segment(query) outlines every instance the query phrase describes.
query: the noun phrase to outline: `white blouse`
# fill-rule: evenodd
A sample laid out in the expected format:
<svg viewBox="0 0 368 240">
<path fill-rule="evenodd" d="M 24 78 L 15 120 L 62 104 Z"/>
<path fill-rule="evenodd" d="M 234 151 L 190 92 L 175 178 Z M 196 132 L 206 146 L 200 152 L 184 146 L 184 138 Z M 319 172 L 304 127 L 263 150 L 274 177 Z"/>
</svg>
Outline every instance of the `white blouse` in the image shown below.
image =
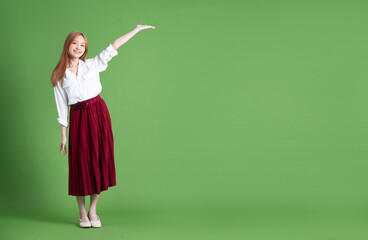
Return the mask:
<svg viewBox="0 0 368 240">
<path fill-rule="evenodd" d="M 112 47 L 112 43 L 110 45 L 94 58 L 82 60 L 80 58 L 78 67 L 77 76 L 71 72 L 67 68 L 64 80 L 63 87 L 61 87 L 60 81 L 54 88 L 53 86 L 55 96 L 56 104 L 58 115 L 57 121 L 64 126 L 68 127 L 68 115 L 69 105 L 92 98 L 100 94 L 102 87 L 100 81 L 99 72 L 105 71 L 108 65 L 107 63 L 115 56 L 119 53 Z"/>
</svg>

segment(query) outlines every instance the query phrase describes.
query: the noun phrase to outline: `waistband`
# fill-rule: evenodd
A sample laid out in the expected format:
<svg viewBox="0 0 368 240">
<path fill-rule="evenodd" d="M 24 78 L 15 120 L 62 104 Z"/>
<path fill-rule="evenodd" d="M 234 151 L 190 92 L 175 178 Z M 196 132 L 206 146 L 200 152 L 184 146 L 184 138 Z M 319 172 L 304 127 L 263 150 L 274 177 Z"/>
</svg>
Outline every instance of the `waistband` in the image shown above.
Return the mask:
<svg viewBox="0 0 368 240">
<path fill-rule="evenodd" d="M 71 105 L 70 104 L 71 108 L 72 109 L 77 110 L 83 108 L 87 108 L 95 103 L 96 103 L 102 99 L 99 94 L 98 96 L 97 94 L 97 96 L 87 100 L 81 101 L 75 104 Z"/>
</svg>

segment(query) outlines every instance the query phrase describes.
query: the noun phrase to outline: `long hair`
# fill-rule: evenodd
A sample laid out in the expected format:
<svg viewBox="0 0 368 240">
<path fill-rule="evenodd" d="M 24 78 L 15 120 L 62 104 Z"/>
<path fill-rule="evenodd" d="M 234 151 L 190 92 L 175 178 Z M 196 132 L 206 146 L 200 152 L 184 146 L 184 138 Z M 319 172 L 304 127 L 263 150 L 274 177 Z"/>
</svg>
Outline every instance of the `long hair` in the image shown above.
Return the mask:
<svg viewBox="0 0 368 240">
<path fill-rule="evenodd" d="M 61 87 L 63 85 L 65 74 L 66 69 L 70 60 L 69 52 L 69 48 L 73 41 L 80 35 L 84 38 L 85 42 L 85 51 L 83 55 L 78 59 L 80 59 L 84 61 L 86 56 L 88 52 L 88 44 L 87 39 L 83 33 L 78 31 L 74 31 L 70 33 L 69 33 L 64 43 L 64 44 L 60 59 L 58 63 L 52 72 L 51 81 L 52 86 L 55 87 L 60 80 Z"/>
</svg>

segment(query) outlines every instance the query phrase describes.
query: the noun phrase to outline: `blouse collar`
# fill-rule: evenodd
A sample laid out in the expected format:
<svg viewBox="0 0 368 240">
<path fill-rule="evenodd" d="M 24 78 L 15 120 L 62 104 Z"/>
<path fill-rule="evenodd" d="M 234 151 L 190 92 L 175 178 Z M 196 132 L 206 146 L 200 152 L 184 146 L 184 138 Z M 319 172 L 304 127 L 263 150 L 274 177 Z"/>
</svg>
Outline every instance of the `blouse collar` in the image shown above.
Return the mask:
<svg viewBox="0 0 368 240">
<path fill-rule="evenodd" d="M 85 64 L 83 60 L 79 59 L 78 69 L 78 73 L 77 77 L 80 75 L 84 68 L 84 64 Z M 72 76 L 76 77 L 76 75 L 67 69 L 66 70 L 66 76 Z"/>
</svg>

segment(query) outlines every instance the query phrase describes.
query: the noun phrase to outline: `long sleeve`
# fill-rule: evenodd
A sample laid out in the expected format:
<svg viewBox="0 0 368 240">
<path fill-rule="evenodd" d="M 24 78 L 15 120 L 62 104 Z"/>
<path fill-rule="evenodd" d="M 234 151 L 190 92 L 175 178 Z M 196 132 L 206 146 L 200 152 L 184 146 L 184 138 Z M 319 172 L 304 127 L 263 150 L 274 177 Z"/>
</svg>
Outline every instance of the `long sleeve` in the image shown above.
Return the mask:
<svg viewBox="0 0 368 240">
<path fill-rule="evenodd" d="M 58 115 L 57 121 L 62 125 L 63 125 L 66 127 L 68 127 L 68 112 L 69 108 L 68 103 L 68 97 L 64 89 L 61 86 L 59 81 L 58 84 L 53 88 L 54 90 L 54 92 L 56 104 Z"/>
<path fill-rule="evenodd" d="M 86 59 L 86 63 L 94 69 L 98 71 L 99 72 L 105 71 L 108 65 L 108 62 L 119 53 L 112 47 L 112 44 L 108 44 L 110 45 L 105 49 L 98 55 L 95 57 L 90 59 Z"/>
</svg>

